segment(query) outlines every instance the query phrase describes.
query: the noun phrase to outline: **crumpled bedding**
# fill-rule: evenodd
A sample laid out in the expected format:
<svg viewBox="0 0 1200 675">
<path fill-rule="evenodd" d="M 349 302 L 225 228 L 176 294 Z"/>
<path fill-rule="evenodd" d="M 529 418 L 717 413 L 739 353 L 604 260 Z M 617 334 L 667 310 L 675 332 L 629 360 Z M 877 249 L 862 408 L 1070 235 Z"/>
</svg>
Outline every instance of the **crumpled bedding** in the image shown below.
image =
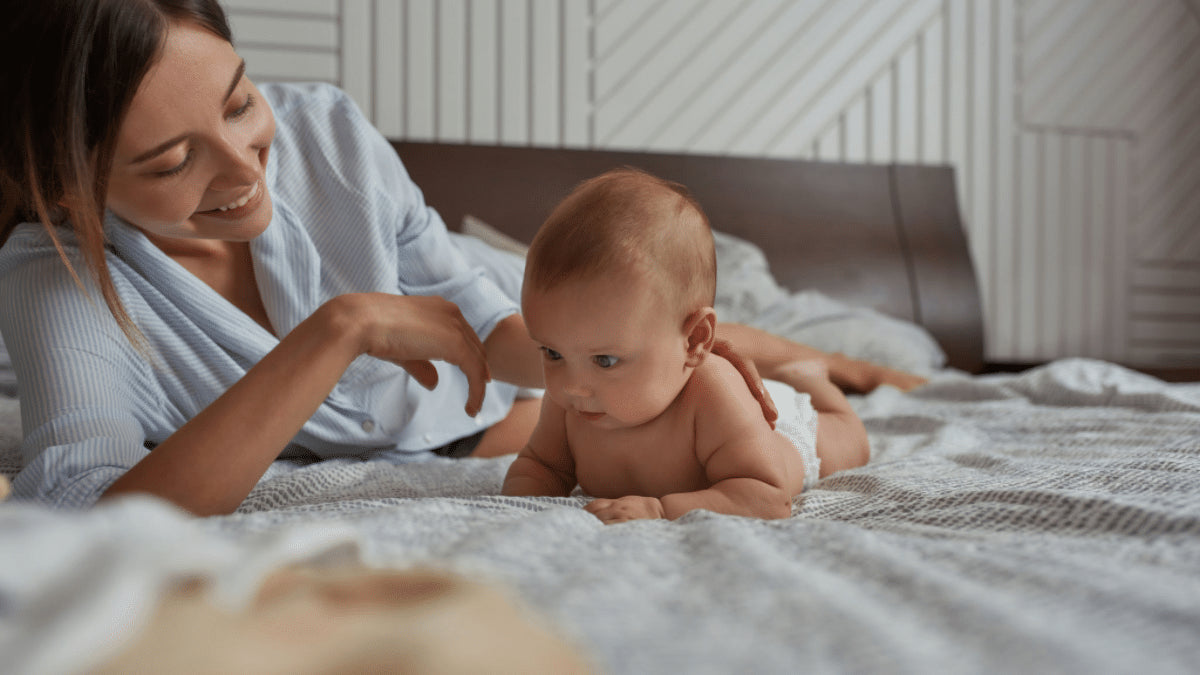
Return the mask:
<svg viewBox="0 0 1200 675">
<path fill-rule="evenodd" d="M 864 467 L 828 477 L 795 500 L 792 518 L 766 521 L 695 511 L 674 522 L 649 520 L 606 527 L 580 508 L 587 498 L 512 498 L 497 495 L 509 459 L 437 460 L 415 464 L 338 460 L 309 465 L 277 461 L 235 515 L 186 522 L 193 542 L 216 542 L 234 557 L 190 573 L 233 579 L 240 559 L 260 561 L 280 541 L 330 542 L 375 567 L 430 566 L 505 585 L 559 628 L 609 673 L 1000 672 L 1192 673 L 1200 659 L 1200 403 L 1200 384 L 1173 385 L 1103 362 L 1070 358 L 1017 375 L 970 376 L 944 370 L 928 385 L 908 394 L 886 387 L 853 400 L 870 433 L 874 459 Z M 51 578 L 4 573 L 0 579 L 0 653 L 9 654 L 29 616 L 30 601 L 56 592 Z M 20 527 L 24 511 L 0 509 L 0 570 L 8 571 L 18 548 L 27 570 L 44 561 L 71 568 L 72 560 Z M 38 532 L 70 529 L 103 550 L 106 531 L 138 532 L 146 518 L 120 503 L 104 507 L 109 528 L 79 528 L 78 515 L 37 513 Z M 109 554 L 137 557 L 143 574 L 171 575 L 170 546 L 110 547 Z M 73 578 L 92 576 L 97 589 L 114 582 L 92 554 L 74 561 Z M 127 597 L 124 615 L 104 617 L 115 634 L 127 631 L 148 595 Z M 26 640 L 24 649 L 62 650 L 74 642 Z"/>
</svg>

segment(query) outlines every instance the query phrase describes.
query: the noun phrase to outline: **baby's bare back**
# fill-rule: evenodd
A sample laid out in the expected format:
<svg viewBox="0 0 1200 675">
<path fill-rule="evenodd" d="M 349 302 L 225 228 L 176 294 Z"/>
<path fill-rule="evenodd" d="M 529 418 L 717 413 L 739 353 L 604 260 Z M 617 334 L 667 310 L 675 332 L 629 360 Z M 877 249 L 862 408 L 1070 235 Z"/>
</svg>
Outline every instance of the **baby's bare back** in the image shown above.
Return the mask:
<svg viewBox="0 0 1200 675">
<path fill-rule="evenodd" d="M 738 370 L 727 359 L 710 356 L 696 368 L 684 389 L 664 413 L 647 423 L 632 428 L 613 430 L 600 428 L 582 419 L 568 417 L 566 425 L 567 439 L 575 464 L 576 479 L 584 492 L 596 497 L 618 498 L 629 495 L 655 497 L 710 488 L 713 483 L 704 463 L 720 453 L 726 453 L 722 461 L 729 462 L 731 453 L 766 453 L 785 465 L 791 494 L 799 494 L 803 484 L 803 464 L 794 446 L 782 435 L 773 430 L 763 414 L 762 408 Z M 738 406 L 740 425 L 706 424 L 706 420 L 715 416 L 714 407 Z"/>
</svg>

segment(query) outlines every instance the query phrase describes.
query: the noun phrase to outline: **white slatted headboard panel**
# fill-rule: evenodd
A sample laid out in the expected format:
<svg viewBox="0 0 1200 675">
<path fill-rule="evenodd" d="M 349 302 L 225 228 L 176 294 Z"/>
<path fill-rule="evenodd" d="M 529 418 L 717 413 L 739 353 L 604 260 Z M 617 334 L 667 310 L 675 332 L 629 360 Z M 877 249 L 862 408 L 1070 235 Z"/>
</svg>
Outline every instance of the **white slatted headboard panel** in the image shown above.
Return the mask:
<svg viewBox="0 0 1200 675">
<path fill-rule="evenodd" d="M 411 139 L 781 156 L 849 161 L 953 163 L 985 303 L 989 358 L 1027 361 L 1080 354 L 1140 364 L 1200 364 L 1200 0 L 449 0 L 226 0 L 239 45 L 255 78 L 333 81 L 349 91 L 386 135 Z"/>
</svg>

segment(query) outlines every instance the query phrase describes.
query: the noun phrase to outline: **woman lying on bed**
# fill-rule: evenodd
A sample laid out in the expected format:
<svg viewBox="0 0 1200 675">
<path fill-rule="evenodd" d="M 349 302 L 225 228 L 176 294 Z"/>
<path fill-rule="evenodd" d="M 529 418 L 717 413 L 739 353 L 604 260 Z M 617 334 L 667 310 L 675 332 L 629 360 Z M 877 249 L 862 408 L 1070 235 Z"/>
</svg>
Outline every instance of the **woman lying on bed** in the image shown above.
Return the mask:
<svg viewBox="0 0 1200 675">
<path fill-rule="evenodd" d="M 15 494 L 60 506 L 83 507 L 103 496 L 132 492 L 154 493 L 198 514 L 229 513 L 243 501 L 274 459 L 281 456 L 333 457 L 387 454 L 399 460 L 428 458 L 433 453 L 491 455 L 521 448 L 537 418 L 538 401 L 518 399 L 518 388 L 541 385 L 540 355 L 511 299 L 472 267 L 408 177 L 391 147 L 339 90 L 323 85 L 255 87 L 247 78 L 216 0 L 126 2 L 50 0 L 23 4 L 8 18 L 7 62 L 32 64 L 6 71 L 2 166 L 4 247 L 0 250 L 0 325 L 21 384 L 26 466 L 13 483 Z M 743 326 L 723 325 L 718 331 L 769 376 L 782 364 L 820 353 Z M 868 364 L 827 357 L 834 381 L 864 391 L 885 381 L 908 388 L 920 380 Z"/>
</svg>

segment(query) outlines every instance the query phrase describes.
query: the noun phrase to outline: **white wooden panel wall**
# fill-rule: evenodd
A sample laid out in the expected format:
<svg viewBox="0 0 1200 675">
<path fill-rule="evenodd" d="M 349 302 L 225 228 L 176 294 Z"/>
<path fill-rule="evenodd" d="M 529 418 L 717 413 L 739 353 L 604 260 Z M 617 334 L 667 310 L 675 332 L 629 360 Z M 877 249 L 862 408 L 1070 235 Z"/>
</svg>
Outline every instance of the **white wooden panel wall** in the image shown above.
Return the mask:
<svg viewBox="0 0 1200 675">
<path fill-rule="evenodd" d="M 348 90 L 385 134 L 398 137 L 491 143 L 615 148 L 809 158 L 822 160 L 953 164 L 985 305 L 989 357 L 1033 361 L 1074 354 L 1141 364 L 1200 364 L 1200 0 L 549 0 L 227 0 L 239 47 L 254 78 L 331 81 Z"/>
</svg>

